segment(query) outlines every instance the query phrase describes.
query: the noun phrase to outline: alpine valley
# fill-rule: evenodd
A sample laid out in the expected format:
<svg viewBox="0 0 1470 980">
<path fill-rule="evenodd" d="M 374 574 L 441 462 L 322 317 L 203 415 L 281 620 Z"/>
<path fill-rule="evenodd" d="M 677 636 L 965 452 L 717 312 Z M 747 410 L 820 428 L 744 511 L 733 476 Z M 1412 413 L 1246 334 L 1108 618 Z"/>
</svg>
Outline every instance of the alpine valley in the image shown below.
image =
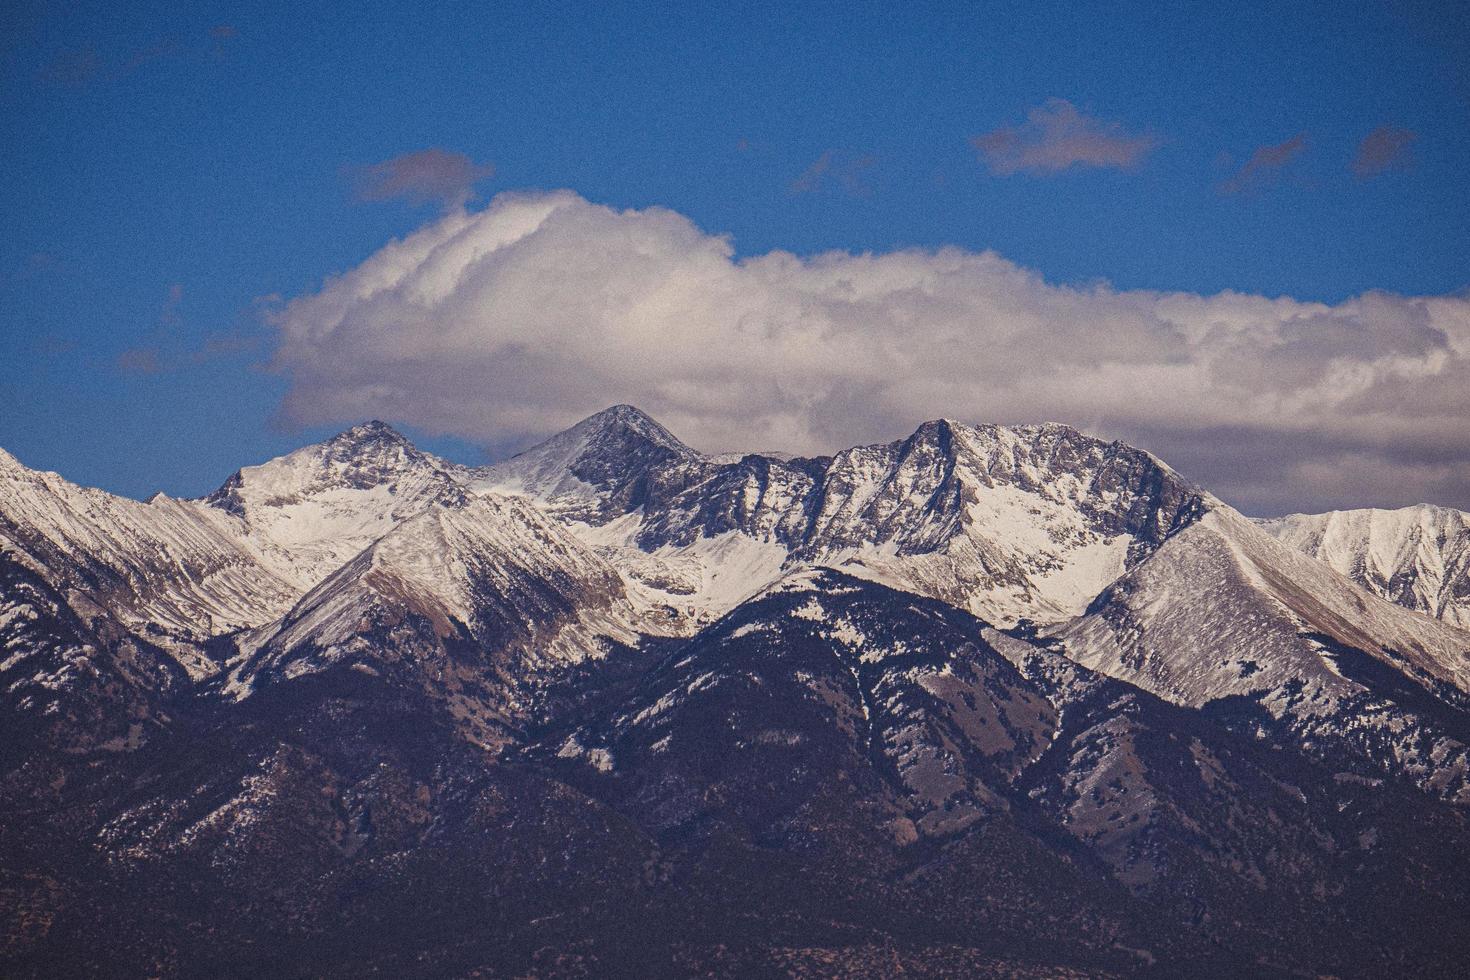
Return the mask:
<svg viewBox="0 0 1470 980">
<path fill-rule="evenodd" d="M 1470 934 L 1470 515 L 1433 507 L 1249 520 L 1148 453 L 1055 424 L 1009 427 L 930 421 L 903 440 L 816 457 L 700 454 L 636 408 L 618 405 L 505 462 L 475 469 L 431 456 L 379 421 L 237 473 L 204 499 L 122 499 L 0 457 L 0 968 L 5 977 L 672 977 L 1463 976 Z"/>
</svg>

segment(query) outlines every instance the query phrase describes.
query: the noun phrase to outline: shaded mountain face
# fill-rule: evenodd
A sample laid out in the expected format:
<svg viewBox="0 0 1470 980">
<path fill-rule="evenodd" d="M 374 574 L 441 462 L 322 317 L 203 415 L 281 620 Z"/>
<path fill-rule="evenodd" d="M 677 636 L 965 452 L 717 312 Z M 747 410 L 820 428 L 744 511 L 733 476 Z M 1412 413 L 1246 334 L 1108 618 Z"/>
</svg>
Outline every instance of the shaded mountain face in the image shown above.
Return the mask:
<svg viewBox="0 0 1470 980">
<path fill-rule="evenodd" d="M 619 405 L 598 413 L 520 455 L 477 473 L 478 484 L 543 499 L 558 513 L 570 519 L 598 525 L 663 497 L 673 487 L 684 481 L 677 475 L 690 466 L 698 473 L 703 457 L 679 441 L 671 432 L 632 406 Z"/>
<path fill-rule="evenodd" d="M 1310 515 L 1298 514 L 1259 522 L 1264 529 L 1287 545 L 1324 562 L 1375 595 L 1462 628 L 1470 628 L 1470 514 L 1447 508 L 1422 505 L 1396 510 L 1362 509 Z"/>
<path fill-rule="evenodd" d="M 152 730 L 167 722 L 158 705 L 170 694 L 188 685 L 188 675 L 165 653 L 100 616 L 88 624 L 70 607 L 65 596 L 10 554 L 0 552 L 0 699 L 6 721 L 6 735 L 0 757 L 7 772 L 40 747 L 50 746 L 67 752 L 108 751 L 121 752 L 138 746 Z"/>
<path fill-rule="evenodd" d="M 1381 597 L 1235 512 L 1146 453 L 1056 425 L 1009 427 L 928 422 L 907 439 L 816 458 L 703 456 L 631 406 L 617 406 L 505 463 L 473 469 L 434 458 L 379 422 L 238 473 L 203 501 L 126 501 L 0 460 L 0 809 L 0 960 L 7 975 L 293 975 L 788 976 L 1452 974 L 1469 951 L 1470 633 Z"/>
</svg>

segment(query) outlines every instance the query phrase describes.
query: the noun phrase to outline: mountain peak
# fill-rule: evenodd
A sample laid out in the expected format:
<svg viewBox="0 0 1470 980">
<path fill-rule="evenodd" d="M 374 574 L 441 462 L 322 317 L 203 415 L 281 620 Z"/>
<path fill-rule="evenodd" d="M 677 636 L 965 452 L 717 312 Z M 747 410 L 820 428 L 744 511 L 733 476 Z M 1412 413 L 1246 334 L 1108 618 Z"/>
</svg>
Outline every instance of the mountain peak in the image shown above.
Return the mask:
<svg viewBox="0 0 1470 980">
<path fill-rule="evenodd" d="M 613 433 L 629 433 L 654 444 L 681 453 L 693 453 L 693 451 L 661 424 L 646 413 L 631 404 L 618 404 L 591 415 L 558 436 L 553 436 L 549 442 L 574 433 L 588 437 L 588 441 L 597 441 L 597 437 Z"/>
<path fill-rule="evenodd" d="M 400 432 L 381 420 L 373 419 L 349 428 L 327 440 L 326 445 L 334 446 L 374 444 L 394 445 L 413 449 L 413 443 Z"/>
<path fill-rule="evenodd" d="M 655 421 L 646 413 L 634 405 L 626 403 L 619 403 L 602 410 L 588 417 L 589 419 L 596 418 L 619 419 L 637 419 L 652 423 Z"/>
<path fill-rule="evenodd" d="M 632 405 L 619 404 L 598 412 L 508 460 L 480 469 L 478 487 L 512 493 L 520 493 L 592 507 L 587 488 L 594 488 L 620 501 L 613 509 L 620 513 L 623 505 L 632 507 L 650 477 L 687 464 L 702 462 L 704 457 L 683 443 L 656 420 Z"/>
<path fill-rule="evenodd" d="M 345 485 L 357 489 L 398 482 L 408 472 L 443 470 L 445 464 L 416 447 L 405 435 L 380 420 L 370 420 L 347 429 L 328 439 L 258 465 L 243 468 L 230 482 L 237 485 L 243 480 L 270 489 L 272 493 L 290 495 L 304 490 Z"/>
<path fill-rule="evenodd" d="M 505 474 L 529 475 L 571 472 L 590 483 L 600 483 L 607 473 L 594 477 L 581 471 L 590 466 L 597 470 L 626 468 L 651 455 L 661 461 L 673 458 L 693 460 L 701 458 L 700 454 L 686 445 L 653 418 L 631 405 L 619 404 L 592 415 L 510 459 L 487 469 Z"/>
</svg>

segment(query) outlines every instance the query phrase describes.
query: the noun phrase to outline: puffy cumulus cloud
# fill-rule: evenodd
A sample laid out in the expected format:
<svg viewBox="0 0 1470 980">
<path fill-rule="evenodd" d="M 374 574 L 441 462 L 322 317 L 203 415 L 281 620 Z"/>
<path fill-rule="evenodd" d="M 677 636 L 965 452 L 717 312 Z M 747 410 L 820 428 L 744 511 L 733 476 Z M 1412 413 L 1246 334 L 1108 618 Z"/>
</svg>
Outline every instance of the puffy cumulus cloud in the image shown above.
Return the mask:
<svg viewBox="0 0 1470 980">
<path fill-rule="evenodd" d="M 783 252 L 736 259 L 730 243 L 669 210 L 618 211 L 560 192 L 500 195 L 482 212 L 452 211 L 272 314 L 280 338 L 274 364 L 291 378 L 282 416 L 298 424 L 345 422 L 380 415 L 503 450 L 524 445 L 613 403 L 637 403 L 697 447 L 710 451 L 769 448 L 815 453 L 904 435 L 921 420 L 942 416 L 1004 422 L 1059 420 L 1151 448 L 1244 508 L 1262 510 L 1345 503 L 1470 502 L 1470 296 L 1418 298 L 1372 293 L 1333 305 L 1226 292 L 1215 296 L 1052 284 L 996 254 L 955 249 L 801 257 Z"/>
<path fill-rule="evenodd" d="M 992 173 L 1003 176 L 1018 173 L 1053 174 L 1075 167 L 1130 169 L 1138 165 L 1158 144 L 1154 136 L 1127 133 L 1120 124 L 1086 116 L 1066 99 L 1052 98 L 1029 111 L 1023 125 L 1003 127 L 972 137 L 970 141 Z"/>
<path fill-rule="evenodd" d="M 467 155 L 438 148 L 428 149 L 404 154 L 352 171 L 357 196 L 364 201 L 376 201 L 403 198 L 414 204 L 437 202 L 448 208 L 463 207 L 472 197 L 477 183 L 493 175 L 494 165 L 476 163 Z"/>
</svg>

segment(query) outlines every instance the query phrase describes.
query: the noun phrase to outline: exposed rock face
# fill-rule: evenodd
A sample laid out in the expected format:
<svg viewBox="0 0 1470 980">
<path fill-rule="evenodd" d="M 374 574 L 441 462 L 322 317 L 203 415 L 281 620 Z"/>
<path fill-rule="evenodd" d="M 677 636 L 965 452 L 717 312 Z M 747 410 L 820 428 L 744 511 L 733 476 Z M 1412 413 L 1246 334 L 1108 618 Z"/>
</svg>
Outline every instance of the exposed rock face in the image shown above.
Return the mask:
<svg viewBox="0 0 1470 980">
<path fill-rule="evenodd" d="M 262 562 L 301 589 L 310 588 L 401 522 L 436 504 L 448 507 L 462 506 L 467 500 L 462 469 L 418 450 L 403 436 L 379 421 L 354 427 L 320 445 L 310 446 L 264 464 L 241 469 L 203 503 L 237 520 L 231 529 L 255 548 Z"/>
<path fill-rule="evenodd" d="M 11 555 L 0 553 L 0 708 L 6 721 L 6 735 L 0 754 L 8 768 L 21 763 L 43 745 L 74 753 L 95 750 L 122 752 L 136 747 L 166 721 L 158 706 L 170 694 L 188 686 L 188 675 L 164 652 L 99 615 L 89 625 L 54 587 Z"/>
<path fill-rule="evenodd" d="M 637 411 L 624 406 L 604 412 L 508 462 L 479 471 L 475 485 L 530 495 L 560 517 L 596 528 L 589 538 L 622 555 L 620 562 L 695 618 L 708 621 L 793 566 L 832 565 L 947 601 L 998 622 L 1053 621 L 1078 613 L 1103 586 L 1150 553 L 1171 530 L 1192 520 L 1214 501 L 1147 453 L 1086 436 L 1067 426 L 973 427 L 946 420 L 925 423 L 909 439 L 808 460 L 751 454 L 734 461 L 702 458 Z M 744 580 L 724 585 L 712 581 L 719 568 L 742 567 Z"/>
<path fill-rule="evenodd" d="M 238 473 L 203 501 L 127 501 L 0 459 L 0 938 L 4 974 L 629 976 L 753 975 L 1455 975 L 1470 949 L 1470 634 L 1456 627 L 1452 519 L 1433 515 L 1373 526 L 1368 546 L 1347 545 L 1352 520 L 1257 525 L 1143 452 L 1056 425 L 1005 427 L 930 421 L 905 440 L 814 458 L 700 455 L 636 409 L 619 405 L 504 463 L 474 469 L 438 460 L 379 422 Z"/>
<path fill-rule="evenodd" d="M 1217 509 L 1173 537 L 1147 561 L 1109 586 L 1083 616 L 1052 631 L 1076 662 L 1129 681 L 1176 703 L 1220 713 L 1248 730 L 1292 735 L 1310 752 L 1341 765 L 1362 765 L 1410 779 L 1459 803 L 1470 803 L 1470 738 L 1465 691 L 1470 688 L 1470 635 L 1361 591 L 1325 565 L 1290 550 L 1226 507 Z"/>
<path fill-rule="evenodd" d="M 1470 628 L 1470 514 L 1427 504 L 1395 510 L 1363 509 L 1311 515 L 1300 514 L 1260 521 L 1261 526 L 1284 543 L 1322 561 L 1371 592 L 1407 608 L 1423 612 L 1463 629 Z"/>
<path fill-rule="evenodd" d="M 264 622 L 281 613 L 292 601 L 294 586 L 264 564 L 251 547 L 193 503 L 156 496 L 146 504 L 70 484 L 57 475 L 29 470 L 0 450 L 0 545 L 62 592 L 76 595 L 87 609 L 79 612 L 85 620 L 104 614 L 129 628 L 157 636 L 197 677 L 213 673 L 218 667 L 202 652 L 202 645 L 213 635 Z"/>
</svg>

